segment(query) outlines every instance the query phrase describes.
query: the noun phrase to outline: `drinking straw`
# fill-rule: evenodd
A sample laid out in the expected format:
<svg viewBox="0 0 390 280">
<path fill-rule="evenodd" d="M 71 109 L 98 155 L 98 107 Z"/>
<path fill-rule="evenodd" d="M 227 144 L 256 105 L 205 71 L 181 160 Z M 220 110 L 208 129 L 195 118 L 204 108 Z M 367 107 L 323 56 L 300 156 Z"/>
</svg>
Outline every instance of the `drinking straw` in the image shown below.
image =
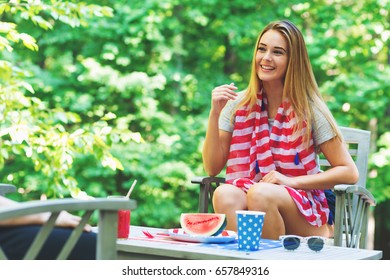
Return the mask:
<svg viewBox="0 0 390 280">
<path fill-rule="evenodd" d="M 134 188 L 137 182 L 137 180 L 134 180 L 134 181 L 126 196 L 127 199 L 131 198 L 130 197 L 130 195 Z"/>
</svg>

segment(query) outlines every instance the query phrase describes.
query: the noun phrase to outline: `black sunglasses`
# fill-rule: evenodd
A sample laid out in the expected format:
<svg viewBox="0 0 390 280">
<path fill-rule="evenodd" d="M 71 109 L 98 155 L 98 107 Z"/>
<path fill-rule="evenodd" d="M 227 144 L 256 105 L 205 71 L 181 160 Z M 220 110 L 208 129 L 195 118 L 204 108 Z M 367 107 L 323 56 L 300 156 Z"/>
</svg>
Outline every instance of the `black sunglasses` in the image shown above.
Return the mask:
<svg viewBox="0 0 390 280">
<path fill-rule="evenodd" d="M 279 237 L 279 239 L 282 243 L 283 247 L 288 250 L 295 250 L 299 247 L 302 242 L 306 243 L 310 249 L 317 252 L 321 251 L 324 247 L 325 243 L 325 238 L 319 236 L 315 236 L 303 237 L 295 235 L 284 235 Z"/>
</svg>

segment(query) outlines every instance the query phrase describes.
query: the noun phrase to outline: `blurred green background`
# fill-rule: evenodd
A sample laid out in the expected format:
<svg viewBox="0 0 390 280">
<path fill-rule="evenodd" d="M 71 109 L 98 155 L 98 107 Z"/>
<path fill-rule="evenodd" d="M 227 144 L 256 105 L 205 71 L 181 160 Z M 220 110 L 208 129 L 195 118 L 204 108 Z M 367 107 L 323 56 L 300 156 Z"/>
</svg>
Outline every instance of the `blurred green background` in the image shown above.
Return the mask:
<svg viewBox="0 0 390 280">
<path fill-rule="evenodd" d="M 132 197 L 138 201 L 138 208 L 132 212 L 132 224 L 162 227 L 178 226 L 181 212 L 197 212 L 198 188 L 190 182 L 192 177 L 203 174 L 201 152 L 210 104 L 211 90 L 217 85 L 233 82 L 241 89 L 247 86 L 254 44 L 258 34 L 266 24 L 273 20 L 288 19 L 296 24 L 303 32 L 317 81 L 329 107 L 340 125 L 370 130 L 372 134 L 368 188 L 376 197 L 378 204 L 372 211 L 372 246 L 384 251 L 384 258 L 390 258 L 390 131 L 390 103 L 389 0 L 317 0 L 313 1 L 279 0 L 266 1 L 250 0 L 148 0 L 40 1 L 0 1 L 0 182 L 11 183 L 18 187 L 18 192 L 9 196 L 19 201 L 60 197 L 103 197 L 114 194 L 125 194 L 135 178 L 138 182 Z"/>
</svg>

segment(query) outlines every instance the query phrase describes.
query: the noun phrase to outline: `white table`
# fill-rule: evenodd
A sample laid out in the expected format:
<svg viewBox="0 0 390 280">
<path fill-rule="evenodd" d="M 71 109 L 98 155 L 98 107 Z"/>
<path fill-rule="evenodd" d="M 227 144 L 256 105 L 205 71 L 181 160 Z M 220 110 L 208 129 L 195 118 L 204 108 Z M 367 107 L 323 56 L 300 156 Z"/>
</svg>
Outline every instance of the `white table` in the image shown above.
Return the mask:
<svg viewBox="0 0 390 280">
<path fill-rule="evenodd" d="M 382 259 L 382 251 L 376 250 L 355 249 L 342 247 L 330 246 L 326 245 L 322 251 L 318 252 L 311 251 L 304 243 L 296 251 L 288 251 L 282 247 L 252 252 L 247 252 L 236 250 L 231 250 L 215 247 L 206 247 L 198 243 L 191 243 L 176 241 L 169 238 L 160 237 L 152 238 L 148 238 L 142 233 L 143 229 L 153 234 L 166 231 L 164 229 L 134 226 L 131 226 L 129 239 L 119 239 L 117 243 L 118 259 L 151 259 L 155 260 L 162 259 L 191 259 L 196 260 L 209 259 L 213 260 L 224 259 L 251 259 L 274 260 L 320 260 L 324 259 L 331 260 L 346 260 L 369 259 Z"/>
</svg>

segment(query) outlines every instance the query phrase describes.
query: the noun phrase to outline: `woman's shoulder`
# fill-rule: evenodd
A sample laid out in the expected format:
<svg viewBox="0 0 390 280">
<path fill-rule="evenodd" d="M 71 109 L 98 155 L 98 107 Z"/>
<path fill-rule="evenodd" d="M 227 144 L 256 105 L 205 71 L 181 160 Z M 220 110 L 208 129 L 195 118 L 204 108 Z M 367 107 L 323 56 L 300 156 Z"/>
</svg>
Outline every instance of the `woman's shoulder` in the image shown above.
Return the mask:
<svg viewBox="0 0 390 280">
<path fill-rule="evenodd" d="M 313 122 L 313 135 L 316 147 L 317 146 L 318 146 L 336 136 L 336 135 L 330 123 L 326 117 L 323 111 L 322 111 L 316 106 L 312 106 L 313 116 L 312 120 Z"/>
<path fill-rule="evenodd" d="M 324 124 L 328 123 L 328 122 L 323 112 L 318 107 L 313 104 L 312 109 L 313 114 L 312 119 L 314 123 L 318 127 Z"/>
</svg>

